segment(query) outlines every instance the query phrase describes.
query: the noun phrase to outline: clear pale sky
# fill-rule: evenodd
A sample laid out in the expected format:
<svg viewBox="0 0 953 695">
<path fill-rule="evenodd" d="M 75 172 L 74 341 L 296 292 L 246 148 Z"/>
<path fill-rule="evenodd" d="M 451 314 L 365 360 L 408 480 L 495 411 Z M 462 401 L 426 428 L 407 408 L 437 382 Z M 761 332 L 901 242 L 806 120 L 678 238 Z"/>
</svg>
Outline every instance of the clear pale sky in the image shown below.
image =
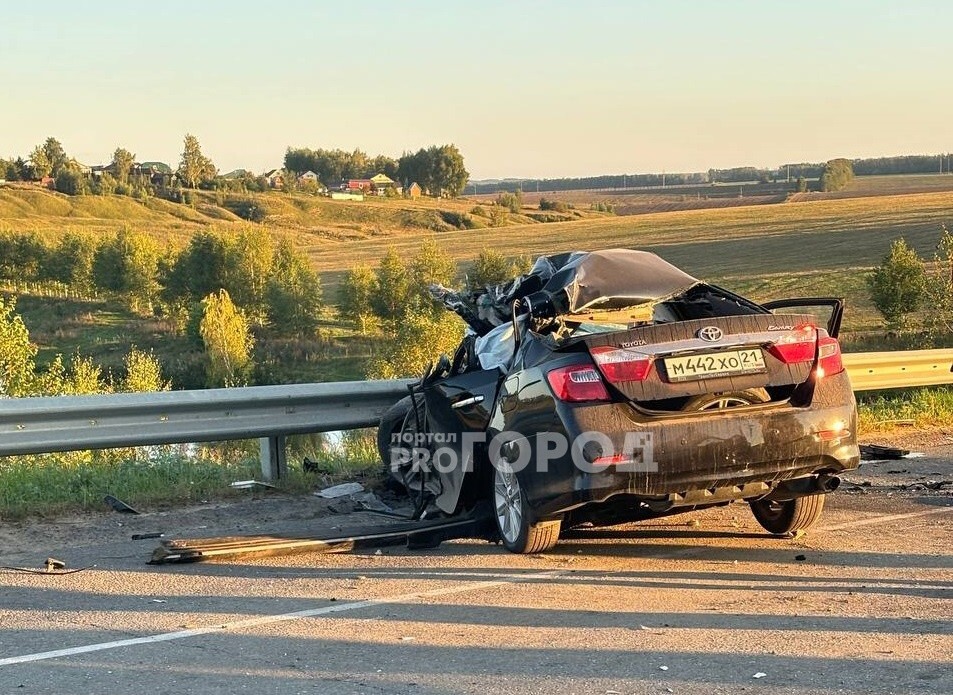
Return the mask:
<svg viewBox="0 0 953 695">
<path fill-rule="evenodd" d="M 835 158 L 953 151 L 953 3 L 948 0 L 836 1 L 574 0 L 570 2 L 396 0 L 392 2 L 195 0 L 47 1 L 4 3 L 0 11 L 0 156 L 24 155 L 48 136 L 56 136 L 70 154 L 86 164 L 106 163 L 120 144 L 145 159 L 178 164 L 185 132 L 194 133 L 220 170 L 277 168 L 288 145 L 362 150 L 392 155 L 431 144 L 456 143 L 474 178 L 575 176 L 625 172 L 696 171 L 742 165 L 767 166 Z"/>
</svg>

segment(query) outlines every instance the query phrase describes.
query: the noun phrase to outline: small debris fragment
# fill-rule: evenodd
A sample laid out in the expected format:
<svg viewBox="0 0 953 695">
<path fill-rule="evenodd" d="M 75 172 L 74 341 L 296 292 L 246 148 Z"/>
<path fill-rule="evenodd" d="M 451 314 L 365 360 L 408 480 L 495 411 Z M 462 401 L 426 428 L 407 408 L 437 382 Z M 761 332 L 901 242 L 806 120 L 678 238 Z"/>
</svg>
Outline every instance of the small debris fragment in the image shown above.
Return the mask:
<svg viewBox="0 0 953 695">
<path fill-rule="evenodd" d="M 167 601 L 168 600 L 158 599 L 152 599 L 152 602 L 157 603 L 166 603 Z"/>
<path fill-rule="evenodd" d="M 64 570 L 66 566 L 65 562 L 52 557 L 47 557 L 45 564 L 45 568 L 46 572 L 51 573 L 58 570 Z"/>
<path fill-rule="evenodd" d="M 402 638 L 401 636 L 401 641 L 414 641 L 415 639 L 415 637 L 411 636 L 403 636 Z"/>
<path fill-rule="evenodd" d="M 142 540 L 160 538 L 164 537 L 164 533 L 158 532 L 149 533 L 132 534 L 131 539 L 134 540 Z"/>
<path fill-rule="evenodd" d="M 693 519 L 687 522 L 686 521 L 686 526 L 693 527 L 698 527 L 701 525 L 699 520 L 695 519 Z"/>
<path fill-rule="evenodd" d="M 355 494 L 350 497 L 355 502 L 362 508 L 372 511 L 387 512 L 393 512 L 392 508 L 386 504 L 373 492 L 368 491 L 361 494 Z"/>
<path fill-rule="evenodd" d="M 276 486 L 272 484 L 252 479 L 249 480 L 235 481 L 229 484 L 232 489 L 250 489 L 258 486 L 272 489 L 276 489 Z"/>
<path fill-rule="evenodd" d="M 763 672 L 758 672 L 753 675 L 753 678 L 758 679 L 766 677 L 767 674 Z"/>
<path fill-rule="evenodd" d="M 353 482 L 349 482 L 329 487 L 315 492 L 313 495 L 327 499 L 332 499 L 360 493 L 364 491 L 364 487 L 359 483 Z"/>
<path fill-rule="evenodd" d="M 663 665 L 659 667 L 659 670 L 666 671 L 668 671 L 670 667 Z"/>
<path fill-rule="evenodd" d="M 374 554 L 376 556 L 382 556 L 383 554 L 381 549 L 377 549 Z"/>
<path fill-rule="evenodd" d="M 800 554 L 795 556 L 795 560 L 798 561 L 805 561 L 806 559 L 806 555 Z"/>
<path fill-rule="evenodd" d="M 120 513 L 135 514 L 139 514 L 139 512 L 124 502 L 112 495 L 108 494 L 104 496 L 104 502 L 108 505 L 115 511 Z"/>
</svg>

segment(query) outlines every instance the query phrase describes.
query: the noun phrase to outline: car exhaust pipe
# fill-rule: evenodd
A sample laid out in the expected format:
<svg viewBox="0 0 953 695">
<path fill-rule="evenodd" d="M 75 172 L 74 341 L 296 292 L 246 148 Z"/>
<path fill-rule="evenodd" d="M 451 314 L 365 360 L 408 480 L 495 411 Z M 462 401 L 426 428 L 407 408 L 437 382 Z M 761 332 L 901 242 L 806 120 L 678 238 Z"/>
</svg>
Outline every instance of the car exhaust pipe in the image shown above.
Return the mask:
<svg viewBox="0 0 953 695">
<path fill-rule="evenodd" d="M 834 491 L 839 487 L 841 480 L 838 476 L 826 473 L 783 481 L 776 486 L 765 498 L 770 500 L 783 501 L 791 500 L 801 497 L 816 494 L 825 494 Z"/>
</svg>

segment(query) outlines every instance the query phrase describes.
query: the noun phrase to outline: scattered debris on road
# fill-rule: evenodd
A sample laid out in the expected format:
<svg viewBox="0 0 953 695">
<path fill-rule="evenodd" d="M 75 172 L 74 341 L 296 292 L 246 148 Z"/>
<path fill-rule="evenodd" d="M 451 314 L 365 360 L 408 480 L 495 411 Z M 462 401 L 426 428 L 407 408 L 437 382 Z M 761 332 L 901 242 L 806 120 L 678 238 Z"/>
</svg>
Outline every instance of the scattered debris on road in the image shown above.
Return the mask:
<svg viewBox="0 0 953 695">
<path fill-rule="evenodd" d="M 349 496 L 364 492 L 364 487 L 360 483 L 354 482 L 348 482 L 322 489 L 315 492 L 314 495 L 326 499 L 333 499 L 341 497 Z"/>
<path fill-rule="evenodd" d="M 140 512 L 136 510 L 121 500 L 110 494 L 104 495 L 104 502 L 112 508 L 116 512 L 128 514 L 140 514 Z"/>
</svg>

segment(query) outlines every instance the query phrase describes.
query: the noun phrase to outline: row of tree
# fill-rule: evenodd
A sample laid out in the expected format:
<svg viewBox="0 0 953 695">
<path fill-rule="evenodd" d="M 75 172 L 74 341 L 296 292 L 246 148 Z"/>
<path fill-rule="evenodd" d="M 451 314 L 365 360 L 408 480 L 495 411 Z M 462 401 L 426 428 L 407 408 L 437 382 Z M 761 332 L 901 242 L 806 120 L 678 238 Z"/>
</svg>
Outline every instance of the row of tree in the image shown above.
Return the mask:
<svg viewBox="0 0 953 695">
<path fill-rule="evenodd" d="M 456 197 L 463 192 L 469 176 L 465 168 L 463 156 L 455 145 L 449 144 L 423 148 L 414 153 L 404 152 L 398 160 L 382 155 L 371 157 L 359 149 L 349 152 L 338 149 L 331 150 L 303 148 L 288 148 L 284 160 L 284 170 L 298 174 L 313 170 L 326 185 L 349 179 L 363 179 L 382 173 L 407 185 L 415 182 L 433 195 Z"/>
<path fill-rule="evenodd" d="M 183 250 L 160 247 L 151 237 L 125 228 L 110 236 L 98 239 L 74 232 L 65 233 L 56 244 L 48 244 L 35 233 L 0 232 L 0 278 L 11 282 L 52 281 L 61 283 L 80 293 L 98 292 L 114 296 L 133 310 L 166 318 L 181 330 L 197 322 L 202 300 L 210 295 L 224 289 L 254 326 L 274 336 L 314 335 L 322 307 L 320 279 L 286 237 L 276 242 L 272 234 L 260 228 L 248 226 L 235 233 L 201 231 L 194 236 Z"/>
</svg>

